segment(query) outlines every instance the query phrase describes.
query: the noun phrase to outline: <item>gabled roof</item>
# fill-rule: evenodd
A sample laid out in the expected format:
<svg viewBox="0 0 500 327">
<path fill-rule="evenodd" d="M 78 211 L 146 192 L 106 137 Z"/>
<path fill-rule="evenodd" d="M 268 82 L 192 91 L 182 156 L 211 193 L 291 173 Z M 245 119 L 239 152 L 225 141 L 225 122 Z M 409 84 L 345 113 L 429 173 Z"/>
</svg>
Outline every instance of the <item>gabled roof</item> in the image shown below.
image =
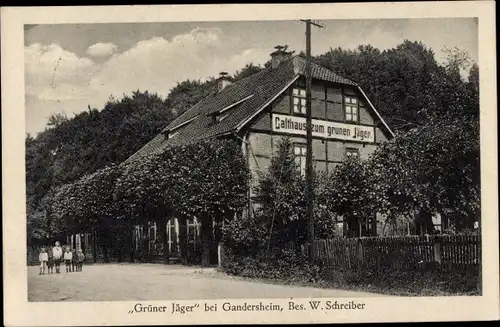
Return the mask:
<svg viewBox="0 0 500 327">
<path fill-rule="evenodd" d="M 305 59 L 299 56 L 295 56 L 285 61 L 275 68 L 270 67 L 263 70 L 226 87 L 222 91 L 211 94 L 175 119 L 158 135 L 124 162 L 130 162 L 152 152 L 161 151 L 167 146 L 185 144 L 230 133 L 242 128 L 244 124 L 259 113 L 294 83 L 300 75 L 304 75 L 305 67 Z M 357 83 L 336 74 L 319 65 L 312 63 L 311 69 L 313 78 L 331 82 L 359 87 Z M 219 112 L 225 108 L 226 118 L 217 123 L 213 122 L 212 114 Z M 165 136 L 174 131 L 176 135 L 171 138 Z"/>
</svg>

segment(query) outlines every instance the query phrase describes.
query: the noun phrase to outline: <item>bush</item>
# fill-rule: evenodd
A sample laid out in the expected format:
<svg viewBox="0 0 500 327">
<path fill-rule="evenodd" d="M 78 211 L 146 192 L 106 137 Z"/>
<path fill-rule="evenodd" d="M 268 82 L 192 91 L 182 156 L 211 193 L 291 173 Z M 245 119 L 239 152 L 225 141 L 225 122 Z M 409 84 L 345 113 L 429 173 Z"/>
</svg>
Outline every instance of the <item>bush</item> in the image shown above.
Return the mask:
<svg viewBox="0 0 500 327">
<path fill-rule="evenodd" d="M 437 296 L 444 295 L 475 295 L 480 294 L 477 289 L 477 281 L 479 277 L 479 267 L 463 269 L 456 267 L 449 268 L 430 264 L 408 269 L 393 269 L 389 267 L 377 268 L 366 266 L 355 269 L 338 269 L 330 267 L 324 267 L 319 264 L 309 264 L 305 256 L 299 255 L 292 251 L 281 250 L 273 254 L 266 255 L 264 251 L 247 256 L 238 256 L 230 249 L 226 249 L 222 265 L 222 269 L 225 273 L 236 276 L 280 281 L 286 284 L 304 284 L 332 288 L 351 289 L 403 295 Z"/>
<path fill-rule="evenodd" d="M 222 229 L 222 236 L 226 248 L 232 249 L 233 253 L 244 256 L 256 254 L 264 250 L 266 245 L 266 240 L 268 236 L 265 227 L 258 223 L 256 219 L 248 216 L 244 216 L 230 221 L 226 221 Z"/>
<path fill-rule="evenodd" d="M 267 254 L 264 251 L 245 257 L 238 256 L 230 250 L 226 250 L 222 266 L 223 271 L 231 275 L 254 278 L 259 278 L 275 280 L 282 280 L 290 282 L 318 282 L 321 278 L 320 274 L 321 270 L 319 266 L 309 264 L 306 257 L 297 254 L 293 251 L 284 250 L 273 253 Z"/>
</svg>

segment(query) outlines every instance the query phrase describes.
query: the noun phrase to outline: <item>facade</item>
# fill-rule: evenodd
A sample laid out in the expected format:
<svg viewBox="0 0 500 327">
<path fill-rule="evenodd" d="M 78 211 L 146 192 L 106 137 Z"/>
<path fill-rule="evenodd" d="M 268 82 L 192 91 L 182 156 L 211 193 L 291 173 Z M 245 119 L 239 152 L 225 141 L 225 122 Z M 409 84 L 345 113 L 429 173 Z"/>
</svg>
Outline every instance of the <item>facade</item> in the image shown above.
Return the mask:
<svg viewBox="0 0 500 327">
<path fill-rule="evenodd" d="M 162 132 L 126 161 L 131 162 L 141 159 L 142 155 L 173 145 L 179 145 L 211 138 L 231 137 L 239 140 L 253 177 L 253 184 L 257 181 L 256 175 L 267 170 L 280 139 L 289 136 L 293 143 L 297 162 L 305 171 L 306 140 L 305 119 L 306 108 L 305 87 L 305 58 L 282 51 L 272 53 L 271 66 L 236 83 L 232 83 L 221 73 L 218 91 L 204 99 L 171 122 Z M 358 156 L 363 159 L 368 157 L 380 143 L 392 138 L 394 134 L 373 106 L 358 84 L 313 63 L 312 68 L 312 97 L 313 139 L 312 143 L 314 166 L 316 170 L 330 171 L 348 156 Z M 171 218 L 167 225 L 170 253 L 175 252 L 178 242 L 179 227 L 177 219 Z M 188 239 L 195 243 L 199 233 L 199 224 L 194 220 L 188 223 Z M 149 249 L 157 249 L 156 226 L 152 223 L 148 232 L 151 237 Z M 256 199 L 251 187 L 250 192 L 252 202 L 256 204 Z"/>
</svg>

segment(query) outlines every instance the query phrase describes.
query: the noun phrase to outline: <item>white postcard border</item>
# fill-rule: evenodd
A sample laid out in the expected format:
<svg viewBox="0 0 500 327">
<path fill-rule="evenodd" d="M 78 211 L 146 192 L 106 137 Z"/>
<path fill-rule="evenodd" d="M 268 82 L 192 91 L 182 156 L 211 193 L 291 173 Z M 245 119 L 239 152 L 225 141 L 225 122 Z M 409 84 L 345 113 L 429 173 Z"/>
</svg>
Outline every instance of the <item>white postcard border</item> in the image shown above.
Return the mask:
<svg viewBox="0 0 500 327">
<path fill-rule="evenodd" d="M 495 4 L 491 1 L 457 1 L 453 2 L 331 4 L 257 5 L 208 5 L 84 7 L 2 8 L 1 16 L 2 108 L 3 239 L 4 293 L 4 324 L 8 326 L 116 325 L 240 323 L 271 323 L 449 321 L 499 319 L 498 225 L 496 93 Z M 481 177 L 482 181 L 483 297 L 352 298 L 365 304 L 365 309 L 353 311 L 308 312 L 256 313 L 228 312 L 187 314 L 178 316 L 157 314 L 127 314 L 136 302 L 87 302 L 27 303 L 26 227 L 24 153 L 24 37 L 23 24 L 142 22 L 191 21 L 284 20 L 295 20 L 308 17 L 322 19 L 479 17 L 479 55 L 481 110 Z M 287 305 L 289 299 L 230 300 L 234 303 L 267 301 Z M 229 300 L 190 300 L 177 303 L 223 303 Z M 172 301 L 141 301 L 146 304 L 171 305 Z"/>
</svg>

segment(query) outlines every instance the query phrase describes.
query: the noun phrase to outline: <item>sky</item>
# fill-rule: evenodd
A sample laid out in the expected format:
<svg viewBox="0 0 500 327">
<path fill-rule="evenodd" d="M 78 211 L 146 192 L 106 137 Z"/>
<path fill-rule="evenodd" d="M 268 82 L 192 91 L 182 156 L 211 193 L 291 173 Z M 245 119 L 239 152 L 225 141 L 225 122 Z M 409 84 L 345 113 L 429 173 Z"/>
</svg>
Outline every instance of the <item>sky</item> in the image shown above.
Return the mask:
<svg viewBox="0 0 500 327">
<path fill-rule="evenodd" d="M 26 133 L 35 134 L 43 130 L 50 114 L 64 112 L 70 118 L 89 107 L 101 109 L 112 94 L 117 99 L 136 90 L 153 92 L 165 97 L 177 83 L 187 79 L 203 80 L 210 77 L 217 77 L 220 71 L 233 73 L 249 63 L 264 64 L 275 46 L 286 44 L 298 53 L 305 48 L 305 25 L 299 21 L 246 21 L 239 22 L 129 23 L 46 25 L 25 25 L 24 57 L 25 63 L 25 87 Z M 437 61 L 444 60 L 443 47 L 458 48 L 467 52 L 474 62 L 478 62 L 478 40 L 477 21 L 472 18 L 436 18 L 432 19 L 348 20 L 325 20 L 319 21 L 325 28 L 312 28 L 312 55 L 321 54 L 332 48 L 354 49 L 359 45 L 370 44 L 382 50 L 394 47 L 405 40 L 420 41 L 435 51 Z"/>
</svg>

